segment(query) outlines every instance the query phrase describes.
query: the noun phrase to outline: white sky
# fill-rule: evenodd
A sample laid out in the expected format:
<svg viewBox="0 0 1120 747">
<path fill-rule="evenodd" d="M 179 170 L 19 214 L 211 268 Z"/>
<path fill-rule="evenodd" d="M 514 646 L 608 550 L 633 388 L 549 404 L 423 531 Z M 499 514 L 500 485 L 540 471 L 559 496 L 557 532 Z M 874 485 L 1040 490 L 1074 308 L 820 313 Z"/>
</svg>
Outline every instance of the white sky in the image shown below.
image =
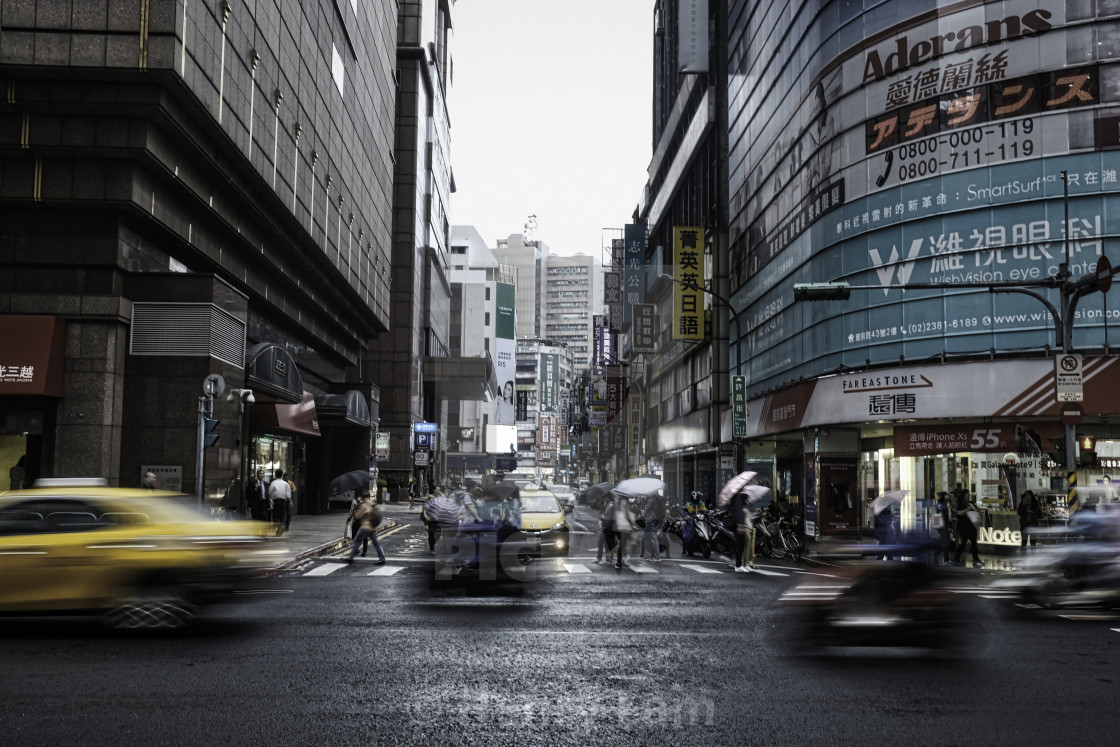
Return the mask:
<svg viewBox="0 0 1120 747">
<path fill-rule="evenodd" d="M 652 0 L 458 0 L 454 8 L 453 80 L 450 103 L 451 160 L 458 192 L 451 196 L 450 219 L 454 225 L 474 225 L 490 247 L 510 234 L 523 233 L 529 214 L 537 215 L 538 236 L 556 255 L 599 254 L 603 241 L 603 228 L 620 228 L 629 221 L 642 192 L 651 155 L 652 39 Z"/>
</svg>

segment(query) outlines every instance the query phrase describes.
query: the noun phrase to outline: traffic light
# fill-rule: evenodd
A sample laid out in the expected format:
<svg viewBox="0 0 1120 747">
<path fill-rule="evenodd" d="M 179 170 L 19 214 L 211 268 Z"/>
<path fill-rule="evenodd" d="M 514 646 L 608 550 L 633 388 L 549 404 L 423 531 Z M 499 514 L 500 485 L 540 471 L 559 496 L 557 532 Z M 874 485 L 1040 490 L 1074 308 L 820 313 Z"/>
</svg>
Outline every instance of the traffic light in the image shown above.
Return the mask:
<svg viewBox="0 0 1120 747">
<path fill-rule="evenodd" d="M 218 419 L 204 418 L 204 446 L 208 448 L 214 446 L 220 438 L 219 434 L 213 433 L 220 421 Z"/>
<path fill-rule="evenodd" d="M 850 287 L 848 283 L 837 282 L 835 283 L 818 283 L 794 284 L 794 301 L 842 300 L 850 299 Z"/>
<path fill-rule="evenodd" d="M 1065 436 L 1057 436 L 1059 437 L 1049 439 L 1052 450 L 1047 452 L 1047 456 L 1059 467 L 1065 468 Z"/>
</svg>

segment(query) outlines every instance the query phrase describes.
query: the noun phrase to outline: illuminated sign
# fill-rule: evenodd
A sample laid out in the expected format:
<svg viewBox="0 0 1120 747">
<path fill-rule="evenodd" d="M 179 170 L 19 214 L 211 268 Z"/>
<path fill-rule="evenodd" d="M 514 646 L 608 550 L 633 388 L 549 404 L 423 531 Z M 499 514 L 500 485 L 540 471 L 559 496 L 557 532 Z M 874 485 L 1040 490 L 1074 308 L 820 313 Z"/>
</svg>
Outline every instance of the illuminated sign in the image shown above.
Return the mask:
<svg viewBox="0 0 1120 747">
<path fill-rule="evenodd" d="M 702 287 L 705 280 L 705 262 L 704 258 L 705 236 L 703 227 L 684 227 L 674 226 L 673 231 L 674 253 L 673 276 L 676 281 L 673 288 L 674 314 L 672 337 L 676 340 L 704 340 L 704 308 Z"/>
</svg>

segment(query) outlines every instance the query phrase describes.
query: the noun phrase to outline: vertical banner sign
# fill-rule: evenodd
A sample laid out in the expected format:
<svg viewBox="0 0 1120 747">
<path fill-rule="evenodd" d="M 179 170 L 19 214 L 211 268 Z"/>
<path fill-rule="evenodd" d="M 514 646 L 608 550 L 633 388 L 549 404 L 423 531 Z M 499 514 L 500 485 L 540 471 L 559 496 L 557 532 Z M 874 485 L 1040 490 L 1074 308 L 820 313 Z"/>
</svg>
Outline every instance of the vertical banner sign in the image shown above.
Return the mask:
<svg viewBox="0 0 1120 747">
<path fill-rule="evenodd" d="M 611 365 L 616 365 L 616 333 L 603 326 L 600 330 L 600 348 L 601 356 L 600 361 L 601 369 L 595 373 L 605 373 L 605 367 Z"/>
<path fill-rule="evenodd" d="M 558 355 L 550 353 L 542 353 L 540 357 L 540 394 L 539 413 L 553 414 L 557 413 L 558 395 Z"/>
<path fill-rule="evenodd" d="M 529 391 L 525 389 L 518 389 L 516 392 L 516 420 L 520 422 L 528 420 Z"/>
<path fill-rule="evenodd" d="M 622 377 L 618 376 L 608 375 L 606 380 L 607 384 L 607 417 L 608 423 L 616 423 L 621 410 Z"/>
<path fill-rule="evenodd" d="M 732 404 L 733 438 L 747 438 L 747 403 L 745 381 L 745 376 L 732 376 Z"/>
<path fill-rule="evenodd" d="M 570 392 L 563 392 L 560 397 L 559 425 L 566 428 L 569 424 L 570 420 L 571 397 Z"/>
<path fill-rule="evenodd" d="M 516 369 L 515 349 L 516 345 L 515 304 L 516 300 L 515 285 L 506 283 L 496 283 L 495 350 L 495 372 L 499 390 L 498 396 L 495 401 L 494 420 L 495 424 L 512 425 L 515 421 L 515 391 Z"/>
<path fill-rule="evenodd" d="M 627 224 L 624 231 L 625 249 L 623 275 L 624 292 L 623 305 L 624 323 L 632 322 L 632 308 L 637 304 L 643 304 L 645 300 L 645 277 L 646 227 L 642 224 Z"/>
<path fill-rule="evenodd" d="M 612 239 L 611 247 L 612 270 L 622 270 L 624 263 L 624 239 L 617 239 Z"/>
<path fill-rule="evenodd" d="M 642 399 L 640 395 L 635 393 L 630 396 L 629 425 L 631 435 L 630 444 L 630 451 L 636 454 L 639 452 L 641 434 L 640 430 L 641 426 L 641 419 Z M 639 472 L 641 472 L 639 464 Z"/>
<path fill-rule="evenodd" d="M 704 308 L 701 288 L 704 281 L 704 248 L 705 244 L 704 229 L 700 227 L 673 227 L 674 253 L 674 301 L 673 340 L 704 340 Z"/>
<path fill-rule="evenodd" d="M 708 47 L 709 43 L 708 0 L 679 0 L 678 31 L 679 37 L 678 60 L 680 73 L 684 74 L 708 72 Z"/>
<path fill-rule="evenodd" d="M 619 333 L 623 331 L 623 316 L 623 305 L 619 304 L 620 305 L 613 305 L 609 307 L 610 315 L 609 327 L 612 333 Z"/>
<path fill-rule="evenodd" d="M 633 312 L 633 324 L 632 351 L 642 353 L 652 353 L 656 352 L 658 324 L 658 317 L 656 313 L 656 305 L 643 303 L 634 305 Z"/>
<path fill-rule="evenodd" d="M 606 319 L 604 315 L 593 315 L 593 346 L 591 366 L 593 374 L 600 375 L 604 372 L 603 365 L 603 331 L 606 326 Z"/>
<path fill-rule="evenodd" d="M 606 272 L 604 275 L 604 304 L 609 305 L 621 305 L 623 302 L 623 273 L 619 272 Z"/>
</svg>

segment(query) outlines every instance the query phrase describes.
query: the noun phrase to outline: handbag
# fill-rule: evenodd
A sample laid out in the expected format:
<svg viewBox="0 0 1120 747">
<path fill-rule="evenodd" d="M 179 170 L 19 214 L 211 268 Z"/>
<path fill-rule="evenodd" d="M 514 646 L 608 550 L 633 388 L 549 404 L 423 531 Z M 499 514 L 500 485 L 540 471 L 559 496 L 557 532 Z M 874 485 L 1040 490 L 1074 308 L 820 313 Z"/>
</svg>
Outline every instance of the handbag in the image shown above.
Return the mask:
<svg viewBox="0 0 1120 747">
<path fill-rule="evenodd" d="M 932 528 L 940 530 L 945 528 L 945 523 L 944 516 L 939 513 L 933 515 L 931 523 Z"/>
<path fill-rule="evenodd" d="M 971 509 L 967 511 L 967 516 L 974 526 L 979 527 L 981 519 L 980 515 L 978 511 L 974 509 Z"/>
</svg>

